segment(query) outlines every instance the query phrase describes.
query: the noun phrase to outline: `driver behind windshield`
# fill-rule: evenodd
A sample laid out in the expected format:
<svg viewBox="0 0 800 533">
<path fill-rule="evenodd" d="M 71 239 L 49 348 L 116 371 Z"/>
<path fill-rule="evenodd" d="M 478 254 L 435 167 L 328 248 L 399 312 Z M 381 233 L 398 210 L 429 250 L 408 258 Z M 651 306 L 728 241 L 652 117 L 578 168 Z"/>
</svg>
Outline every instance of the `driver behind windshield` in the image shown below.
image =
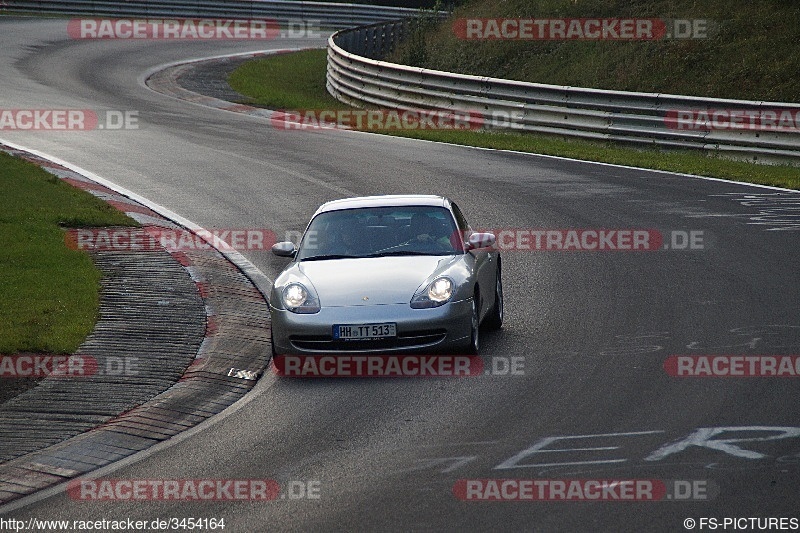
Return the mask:
<svg viewBox="0 0 800 533">
<path fill-rule="evenodd" d="M 442 255 L 456 253 L 460 250 L 454 223 L 445 209 L 433 207 L 410 206 L 394 208 L 368 208 L 322 213 L 311 222 L 307 233 L 316 235 L 316 243 L 309 239 L 305 239 L 298 254 L 298 260 L 389 255 L 418 254 Z"/>
</svg>

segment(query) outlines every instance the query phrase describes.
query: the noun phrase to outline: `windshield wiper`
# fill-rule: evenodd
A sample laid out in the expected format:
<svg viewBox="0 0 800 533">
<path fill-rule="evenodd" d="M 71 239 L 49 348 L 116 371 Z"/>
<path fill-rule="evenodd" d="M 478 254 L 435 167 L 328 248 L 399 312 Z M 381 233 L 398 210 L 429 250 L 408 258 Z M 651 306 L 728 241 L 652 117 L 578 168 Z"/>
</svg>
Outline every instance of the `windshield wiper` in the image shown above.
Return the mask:
<svg viewBox="0 0 800 533">
<path fill-rule="evenodd" d="M 321 255 L 306 257 L 299 260 L 302 261 L 309 261 L 320 260 L 335 259 L 358 258 L 363 256 L 348 255 L 338 254 L 330 254 L 326 255 Z"/>
<path fill-rule="evenodd" d="M 399 251 L 380 252 L 372 254 L 367 255 L 364 257 L 374 257 L 397 256 L 429 256 L 448 255 L 452 255 L 452 253 L 443 251 L 437 252 L 406 251 Z"/>
</svg>

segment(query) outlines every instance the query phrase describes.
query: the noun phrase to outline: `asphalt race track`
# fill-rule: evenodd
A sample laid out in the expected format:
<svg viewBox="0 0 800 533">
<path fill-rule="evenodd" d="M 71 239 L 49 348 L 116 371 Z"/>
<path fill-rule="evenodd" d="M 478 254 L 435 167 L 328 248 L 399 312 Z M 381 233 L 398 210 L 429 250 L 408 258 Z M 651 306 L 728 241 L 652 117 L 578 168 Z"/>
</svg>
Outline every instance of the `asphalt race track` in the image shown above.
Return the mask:
<svg viewBox="0 0 800 533">
<path fill-rule="evenodd" d="M 800 355 L 800 194 L 657 172 L 341 131 L 286 131 L 270 128 L 269 121 L 195 105 L 158 94 L 142 85 L 142 74 L 161 64 L 240 51 L 318 46 L 324 39 L 238 42 L 71 40 L 62 20 L 0 19 L 0 108 L 83 109 L 138 111 L 139 129 L 79 131 L 0 131 L 0 138 L 68 161 L 145 197 L 206 228 L 267 228 L 279 234 L 300 230 L 321 202 L 352 195 L 411 193 L 445 194 L 458 202 L 474 227 L 532 229 L 657 229 L 667 245 L 680 244 L 681 232 L 702 232 L 702 247 L 648 251 L 508 251 L 502 254 L 507 316 L 503 331 L 483 335 L 483 364 L 499 373 L 469 378 L 294 380 L 267 375 L 236 409 L 213 425 L 102 476 L 117 479 L 273 479 L 296 490 L 270 502 L 78 502 L 62 492 L 7 513 L 2 517 L 79 520 L 114 519 L 225 518 L 225 531 L 310 530 L 390 530 L 685 531 L 684 519 L 738 517 L 800 518 L 800 377 L 679 378 L 667 374 L 663 364 L 670 355 Z M 480 479 L 597 480 L 661 480 L 672 498 L 659 501 L 461 501 L 453 486 Z M 261 250 L 243 254 L 271 279 L 285 262 Z M 521 375 L 503 373 L 505 362 L 524 357 Z M 303 482 L 319 498 L 294 498 Z"/>
</svg>

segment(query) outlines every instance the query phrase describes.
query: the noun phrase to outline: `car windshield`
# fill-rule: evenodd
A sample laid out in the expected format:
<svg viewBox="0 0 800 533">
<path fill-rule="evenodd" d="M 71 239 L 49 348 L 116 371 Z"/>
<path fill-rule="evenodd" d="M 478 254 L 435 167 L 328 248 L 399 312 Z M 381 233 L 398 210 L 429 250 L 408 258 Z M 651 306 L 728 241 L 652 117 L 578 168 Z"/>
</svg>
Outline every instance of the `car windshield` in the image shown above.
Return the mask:
<svg viewBox="0 0 800 533">
<path fill-rule="evenodd" d="M 463 253 L 463 245 L 450 212 L 443 207 L 415 206 L 399 207 L 381 207 L 352 209 L 326 212 L 319 215 L 313 219 L 303 238 L 297 257 L 301 261 L 329 259 L 414 255 L 448 255 Z"/>
</svg>

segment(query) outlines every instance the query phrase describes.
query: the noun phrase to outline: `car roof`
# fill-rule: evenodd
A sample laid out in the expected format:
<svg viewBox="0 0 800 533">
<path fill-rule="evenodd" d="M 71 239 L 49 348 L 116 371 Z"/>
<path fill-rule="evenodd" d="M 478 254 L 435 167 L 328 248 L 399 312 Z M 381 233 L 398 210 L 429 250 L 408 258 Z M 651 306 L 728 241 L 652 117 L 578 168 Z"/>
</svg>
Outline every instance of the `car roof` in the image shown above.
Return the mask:
<svg viewBox="0 0 800 533">
<path fill-rule="evenodd" d="M 359 197 L 348 198 L 331 201 L 324 204 L 318 209 L 314 216 L 324 212 L 340 210 L 374 207 L 417 206 L 433 206 L 450 208 L 451 201 L 443 196 L 429 195 L 408 194 L 406 195 L 383 195 Z"/>
</svg>

